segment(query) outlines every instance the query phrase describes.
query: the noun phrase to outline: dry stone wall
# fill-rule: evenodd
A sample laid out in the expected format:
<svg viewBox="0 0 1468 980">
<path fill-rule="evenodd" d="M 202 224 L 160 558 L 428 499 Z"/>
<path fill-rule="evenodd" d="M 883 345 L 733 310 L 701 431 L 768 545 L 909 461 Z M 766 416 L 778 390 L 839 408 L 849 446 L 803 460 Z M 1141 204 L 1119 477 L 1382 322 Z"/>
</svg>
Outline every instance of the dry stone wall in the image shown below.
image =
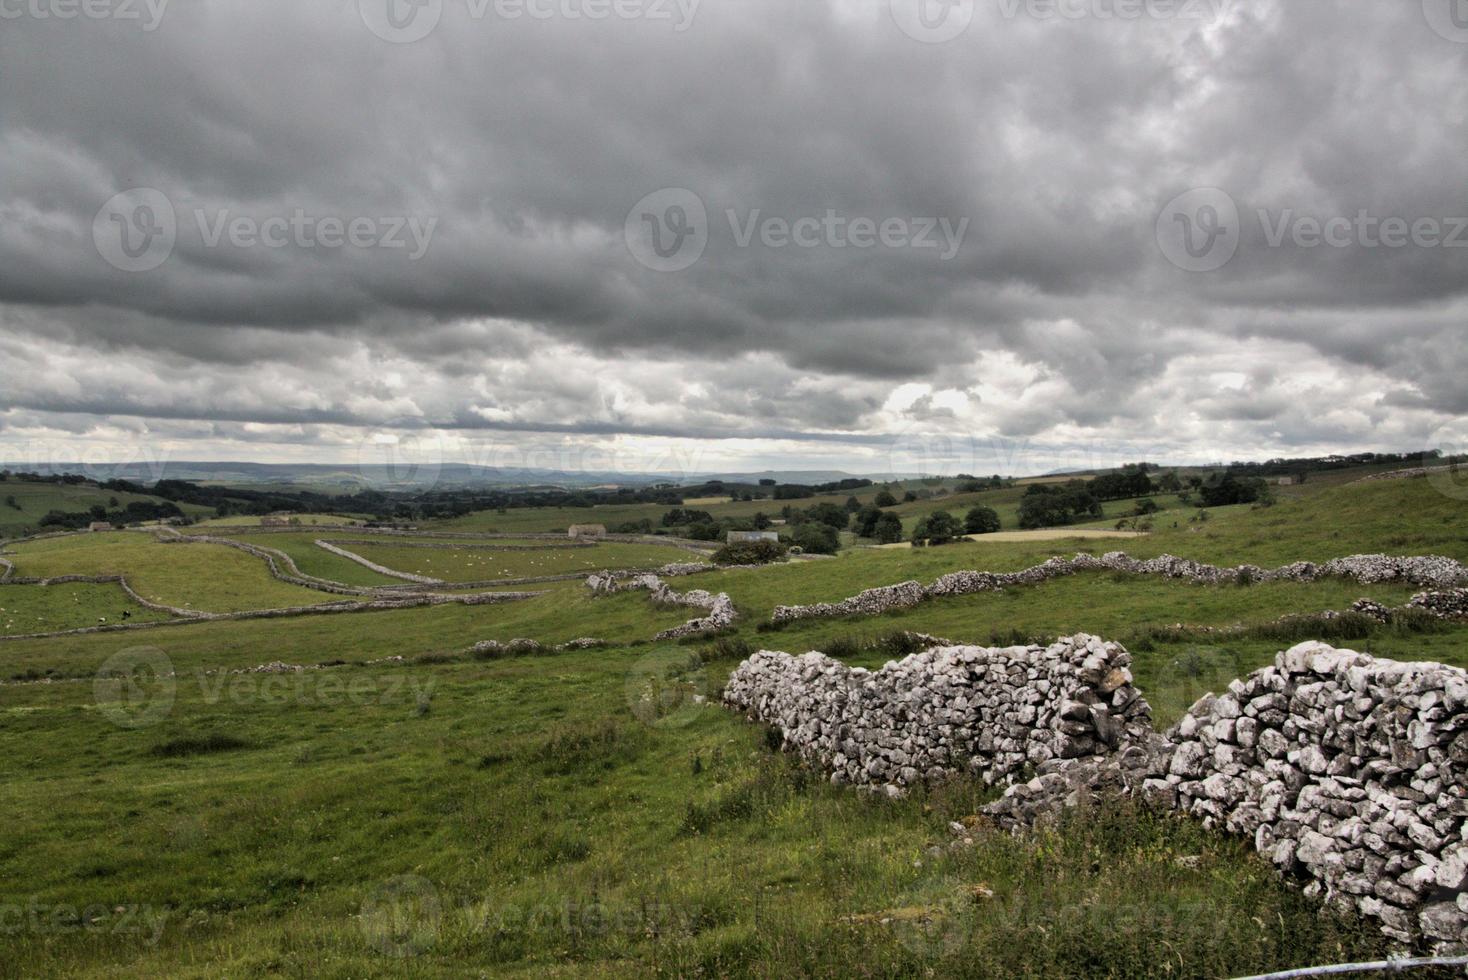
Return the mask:
<svg viewBox="0 0 1468 980">
<path fill-rule="evenodd" d="M 678 639 L 723 631 L 733 626 L 738 614 L 731 597 L 724 593 L 714 594 L 704 590 L 692 590 L 681 593 L 673 589 L 656 574 L 642 573 L 620 579 L 615 573 L 604 572 L 587 577 L 587 585 L 595 595 L 609 595 L 625 591 L 646 590 L 651 593 L 651 601 L 662 604 L 688 606 L 705 609 L 707 614 L 670 629 L 659 632 L 654 636 L 655 640 Z M 703 569 L 707 566 L 691 566 L 669 566 L 669 568 Z"/>
<path fill-rule="evenodd" d="M 318 538 L 313 543 L 318 547 L 328 552 L 358 564 L 372 571 L 385 576 L 423 585 L 444 585 L 442 580 L 392 569 L 374 562 L 361 555 Z"/>
<path fill-rule="evenodd" d="M 1118 645 L 1080 634 L 1051 645 L 1007 648 L 947 647 L 915 654 L 875 671 L 849 667 L 818 652 L 798 656 L 764 651 L 744 662 L 730 678 L 724 694 L 725 704 L 781 731 L 786 746 L 829 773 L 833 783 L 872 787 L 896 796 L 913 784 L 967 772 L 991 784 L 1007 783 L 1027 768 L 1052 760 L 1104 756 L 1151 733 L 1150 708 L 1132 684 L 1129 654 Z"/>
<path fill-rule="evenodd" d="M 1030 781 L 1013 787 L 985 812 L 1001 826 L 1017 830 L 1079 801 L 1111 794 L 1134 795 L 1203 819 L 1206 824 L 1250 838 L 1258 851 L 1285 873 L 1308 879 L 1307 891 L 1374 921 L 1388 937 L 1405 944 L 1422 943 L 1438 954 L 1468 952 L 1468 694 L 1468 671 L 1433 663 L 1401 663 L 1311 642 L 1278 654 L 1275 664 L 1231 683 L 1226 692 L 1201 699 L 1173 729 L 1105 760 L 1052 764 Z"/>
<path fill-rule="evenodd" d="M 1468 582 L 1468 568 L 1451 558 L 1436 556 L 1414 556 L 1356 555 L 1321 563 L 1299 562 L 1269 570 L 1253 565 L 1220 567 L 1170 555 L 1138 560 L 1118 551 L 1098 557 L 1081 553 L 1070 559 L 1057 557 L 1018 572 L 959 571 L 942 576 L 926 587 L 915 581 L 869 590 L 839 602 L 775 607 L 771 621 L 778 623 L 814 618 L 854 615 L 873 615 L 914 606 L 928 599 L 1000 590 L 1010 586 L 1033 585 L 1055 578 L 1084 572 L 1105 571 L 1139 575 L 1154 575 L 1208 585 L 1290 581 L 1307 582 L 1327 578 L 1351 578 L 1363 584 L 1399 582 L 1447 589 Z"/>
</svg>

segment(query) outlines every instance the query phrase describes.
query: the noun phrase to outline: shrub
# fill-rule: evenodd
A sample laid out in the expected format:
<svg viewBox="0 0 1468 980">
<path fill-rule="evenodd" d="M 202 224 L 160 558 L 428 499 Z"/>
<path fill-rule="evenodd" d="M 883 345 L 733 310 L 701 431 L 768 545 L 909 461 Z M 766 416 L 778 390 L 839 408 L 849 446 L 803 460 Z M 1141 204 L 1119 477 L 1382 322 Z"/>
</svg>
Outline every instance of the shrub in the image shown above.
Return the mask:
<svg viewBox="0 0 1468 980">
<path fill-rule="evenodd" d="M 839 546 L 839 539 L 836 528 L 824 523 L 806 523 L 797 527 L 793 535 L 793 542 L 802 549 L 804 553 L 815 554 L 835 554 Z"/>
<path fill-rule="evenodd" d="M 883 545 L 902 541 L 903 531 L 902 522 L 899 516 L 894 513 L 887 512 L 882 514 L 877 521 L 872 536 Z"/>
<path fill-rule="evenodd" d="M 188 736 L 172 739 L 154 746 L 148 752 L 155 757 L 167 758 L 191 756 L 246 749 L 253 747 L 251 743 L 227 734 L 214 733 L 201 736 Z"/>
<path fill-rule="evenodd" d="M 997 532 L 1001 529 L 1001 522 L 999 516 L 992 508 L 981 506 L 976 506 L 969 511 L 965 519 L 965 531 L 969 534 L 985 534 Z"/>
<path fill-rule="evenodd" d="M 762 565 L 784 560 L 788 548 L 783 543 L 766 541 L 740 542 L 727 544 L 712 555 L 713 564 L 726 566 L 741 565 Z"/>
<path fill-rule="evenodd" d="M 950 512 L 938 511 L 921 520 L 913 532 L 913 543 L 923 542 L 929 545 L 940 545 L 948 543 L 961 536 L 962 529 L 958 521 Z"/>
</svg>

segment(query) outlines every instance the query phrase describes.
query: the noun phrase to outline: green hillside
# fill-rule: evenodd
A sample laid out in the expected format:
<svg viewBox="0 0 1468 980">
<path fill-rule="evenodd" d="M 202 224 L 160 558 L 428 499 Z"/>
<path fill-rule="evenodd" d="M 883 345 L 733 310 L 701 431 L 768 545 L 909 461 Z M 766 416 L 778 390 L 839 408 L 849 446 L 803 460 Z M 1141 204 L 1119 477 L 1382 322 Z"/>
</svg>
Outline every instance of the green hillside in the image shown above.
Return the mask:
<svg viewBox="0 0 1468 980">
<path fill-rule="evenodd" d="M 898 613 L 762 628 L 775 604 L 837 600 L 862 589 L 969 568 L 1013 570 L 1110 541 L 979 541 L 919 550 L 852 549 L 831 560 L 701 574 L 674 585 L 728 592 L 742 617 L 718 643 L 650 640 L 700 611 L 651 603 L 643 591 L 598 598 L 574 580 L 524 602 L 209 623 L 0 642 L 0 773 L 9 800 L 4 872 L 37 908 L 125 910 L 136 927 L 0 933 L 3 970 L 41 976 L 1000 976 L 1219 976 L 1386 955 L 1376 931 L 1309 899 L 1238 839 L 1121 805 L 1076 814 L 1062 827 L 1016 837 L 975 827 L 975 847 L 946 856 L 929 852 L 996 792 L 962 780 L 890 802 L 835 788 L 717 701 L 725 677 L 753 649 L 824 650 L 872 668 L 898 653 L 891 634 L 910 629 L 977 643 L 1011 643 L 1087 631 L 1128 644 L 1137 680 L 1163 723 L 1322 625 L 1280 627 L 1279 616 L 1343 608 L 1362 595 L 1400 604 L 1413 588 L 1339 581 L 1215 587 L 1101 572 L 924 604 Z M 1268 507 L 1216 508 L 1200 523 L 1188 509 L 1124 546 L 1131 553 L 1270 565 L 1366 552 L 1468 557 L 1468 504 L 1420 481 L 1309 485 Z M 158 545 L 135 533 L 77 536 L 19 545 L 10 557 L 24 573 L 124 572 L 146 594 L 209 609 L 257 609 L 331 597 L 270 580 L 260 559 L 217 545 Z M 1468 665 L 1468 623 L 1381 625 L 1345 620 L 1331 641 L 1384 656 Z M 63 626 L 117 615 L 113 594 L 63 587 L 0 586 L 0 624 Z M 93 683 L 104 664 L 145 655 L 171 671 L 116 700 Z M 306 531 L 241 537 L 282 548 L 327 577 L 364 568 L 315 550 Z M 403 563 L 431 559 L 477 573 L 477 549 L 412 549 L 403 540 L 360 548 Z M 524 638 L 550 646 L 586 636 L 607 641 L 600 649 L 507 656 L 468 652 L 479 641 Z M 524 563 L 563 561 L 578 550 L 504 551 Z M 517 514 L 535 531 L 567 515 Z M 266 674 L 254 669 L 274 662 L 318 669 Z M 140 727 L 117 725 L 157 706 Z"/>
</svg>

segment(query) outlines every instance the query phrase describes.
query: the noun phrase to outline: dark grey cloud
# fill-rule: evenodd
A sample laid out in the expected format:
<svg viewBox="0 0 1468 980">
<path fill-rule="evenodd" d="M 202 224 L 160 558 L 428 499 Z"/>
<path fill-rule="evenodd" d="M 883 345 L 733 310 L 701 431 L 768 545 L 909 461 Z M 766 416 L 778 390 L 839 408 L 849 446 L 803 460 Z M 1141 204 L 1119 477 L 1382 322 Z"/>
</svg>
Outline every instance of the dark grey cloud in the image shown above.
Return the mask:
<svg viewBox="0 0 1468 980">
<path fill-rule="evenodd" d="M 412 417 L 455 431 L 504 431 L 595 439 L 745 436 L 787 448 L 737 448 L 749 457 L 844 439 L 856 466 L 870 447 L 914 425 L 1060 443 L 1257 455 L 1336 442 L 1386 447 L 1467 413 L 1468 246 L 1301 245 L 1297 222 L 1366 215 L 1374 221 L 1467 218 L 1468 46 L 1438 34 L 1419 3 L 1223 0 L 1216 17 L 1040 19 L 1022 3 L 977 0 L 970 29 L 944 44 L 923 44 L 900 31 L 887 0 L 702 0 L 684 31 L 656 19 L 472 18 L 470 0 L 445 0 L 438 28 L 414 44 L 389 44 L 366 27 L 376 0 L 315 4 L 175 0 L 154 31 L 124 20 L 14 17 L 0 31 L 0 387 L 7 431 L 72 431 L 76 419 L 152 420 L 161 440 L 334 445 L 354 429 Z M 1196 187 L 1219 187 L 1238 210 L 1237 255 L 1216 272 L 1190 273 L 1169 263 L 1155 236 L 1163 204 Z M 708 248 L 690 269 L 658 273 L 637 262 L 623 235 L 631 207 L 659 188 L 688 188 L 706 207 Z M 132 273 L 108 265 L 94 240 L 93 219 L 113 195 L 136 188 L 161 190 L 176 213 L 177 242 L 159 267 Z M 299 217 L 320 237 L 321 221 L 432 224 L 421 259 L 404 248 L 209 243 L 226 221 Z M 739 243 L 748 222 L 827 217 L 839 223 L 812 247 Z M 911 233 L 937 218 L 933 248 L 853 245 L 853 221 L 898 221 Z M 1075 3 L 1082 15 L 1115 5 Z"/>
</svg>

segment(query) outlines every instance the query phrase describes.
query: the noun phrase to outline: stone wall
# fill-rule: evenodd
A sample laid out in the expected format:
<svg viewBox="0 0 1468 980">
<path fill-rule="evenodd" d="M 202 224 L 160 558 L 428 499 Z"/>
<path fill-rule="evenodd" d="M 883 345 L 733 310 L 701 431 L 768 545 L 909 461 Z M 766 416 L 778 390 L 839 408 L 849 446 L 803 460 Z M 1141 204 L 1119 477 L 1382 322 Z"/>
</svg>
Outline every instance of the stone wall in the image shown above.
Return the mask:
<svg viewBox="0 0 1468 980">
<path fill-rule="evenodd" d="M 1165 772 L 1154 775 L 1147 787 L 1210 823 L 1253 838 L 1256 848 L 1282 869 L 1305 872 L 1325 899 L 1379 921 L 1386 935 L 1407 943 L 1421 937 L 1439 950 L 1463 946 L 1468 925 L 1468 836 L 1468 672 L 1434 663 L 1401 663 L 1309 642 L 1278 655 L 1275 664 L 1231 684 L 1227 693 L 1199 701 L 1170 735 L 1174 746 Z"/>
<path fill-rule="evenodd" d="M 675 639 L 719 632 L 732 626 L 738 615 L 731 597 L 724 593 L 714 594 L 701 589 L 680 593 L 673 589 L 656 574 L 642 573 L 620 579 L 616 573 L 604 572 L 587 577 L 587 585 L 595 595 L 609 595 L 632 590 L 648 590 L 653 602 L 707 609 L 707 615 L 695 618 L 679 626 L 660 632 L 654 636 L 655 640 Z M 668 566 L 672 568 L 694 569 L 695 566 Z M 705 566 L 696 566 L 700 571 Z"/>
<path fill-rule="evenodd" d="M 797 656 L 763 651 L 743 663 L 731 676 L 723 696 L 726 704 L 781 731 L 786 746 L 830 774 L 833 783 L 875 787 L 895 796 L 912 784 L 967 772 L 990 784 L 1007 783 L 1027 768 L 1052 760 L 1106 755 L 1151 733 L 1150 708 L 1131 683 L 1129 654 L 1118 645 L 1081 634 L 1050 645 L 996 649 L 973 647 L 934 648 L 872 671 L 849 667 L 818 652 Z"/>
<path fill-rule="evenodd" d="M 1400 663 L 1310 642 L 1278 654 L 1274 664 L 1231 683 L 1225 693 L 1203 697 L 1174 728 L 1104 760 L 1061 761 L 1042 767 L 1033 780 L 1015 786 L 984 812 L 1003 828 L 1020 829 L 1082 799 L 1131 794 L 1202 819 L 1208 825 L 1244 836 L 1284 873 L 1307 880 L 1307 892 L 1375 922 L 1388 937 L 1405 944 L 1421 942 L 1437 953 L 1468 952 L 1468 684 L 1468 671 L 1433 663 Z"/>
<path fill-rule="evenodd" d="M 1000 590 L 1009 586 L 1034 585 L 1055 578 L 1084 572 L 1105 571 L 1139 575 L 1153 575 L 1207 585 L 1259 583 L 1277 581 L 1307 582 L 1327 578 L 1349 578 L 1364 584 L 1399 582 L 1447 589 L 1468 582 L 1468 568 L 1455 560 L 1439 556 L 1396 557 L 1381 555 L 1356 555 L 1321 563 L 1299 562 L 1269 570 L 1251 565 L 1220 567 L 1169 555 L 1140 561 L 1118 551 L 1099 557 L 1081 553 L 1070 559 L 1057 557 L 1018 572 L 959 571 L 942 576 L 926 587 L 915 581 L 869 590 L 839 602 L 775 607 L 771 622 L 781 623 L 804 619 L 852 615 L 871 615 L 911 607 L 928 599 Z"/>
<path fill-rule="evenodd" d="M 328 552 L 358 564 L 378 574 L 422 585 L 444 585 L 442 580 L 395 570 L 371 561 L 365 557 L 320 539 L 315 539 L 314 545 Z"/>
</svg>

